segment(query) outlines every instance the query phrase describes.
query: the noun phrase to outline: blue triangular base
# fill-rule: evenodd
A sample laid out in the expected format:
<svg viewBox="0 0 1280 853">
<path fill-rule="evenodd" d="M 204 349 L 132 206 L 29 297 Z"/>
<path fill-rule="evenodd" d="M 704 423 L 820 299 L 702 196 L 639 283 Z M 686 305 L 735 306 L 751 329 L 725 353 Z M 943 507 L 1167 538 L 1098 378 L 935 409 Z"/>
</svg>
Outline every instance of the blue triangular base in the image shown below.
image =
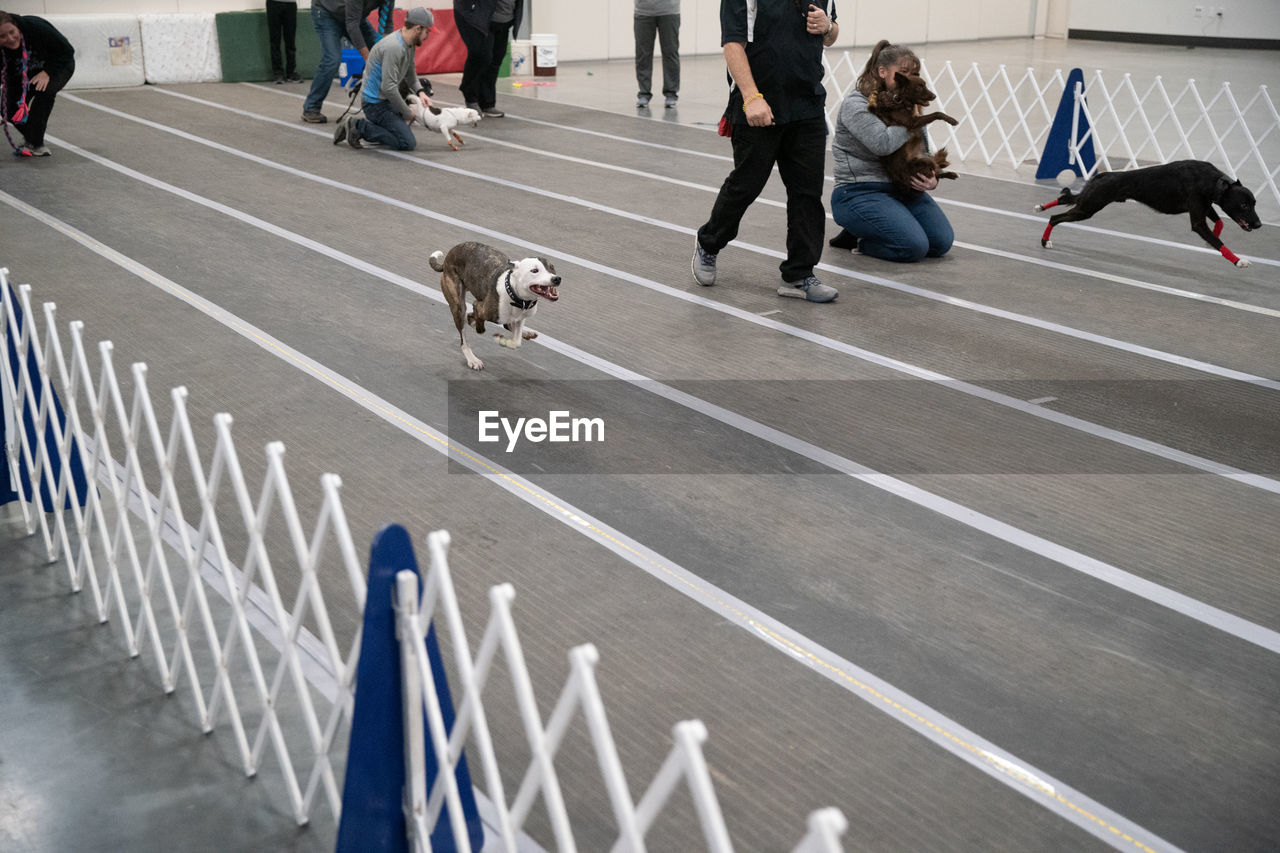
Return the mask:
<svg viewBox="0 0 1280 853">
<path fill-rule="evenodd" d="M 1068 75 L 1065 88 L 1056 112 L 1036 174 L 1036 179 L 1049 179 L 1057 177 L 1063 170 L 1069 169 L 1081 176 L 1087 171 L 1092 170 L 1096 161 L 1091 136 L 1081 149 L 1079 161 L 1074 164 L 1070 163 L 1070 144 L 1074 106 L 1074 92 L 1078 82 L 1083 93 L 1084 77 L 1082 69 L 1074 67 Z M 1077 141 L 1087 133 L 1090 126 L 1086 115 L 1082 111 L 1077 128 Z"/>
<path fill-rule="evenodd" d="M 419 574 L 409 534 L 400 525 L 389 525 L 379 532 L 372 545 L 356 693 L 337 845 L 337 853 L 408 853 L 409 847 L 403 810 L 403 789 L 406 782 L 399 654 L 392 597 L 396 573 L 407 569 Z M 472 850 L 482 849 L 484 835 L 465 756 L 461 757 L 456 774 Z M 452 730 L 455 714 L 433 626 L 428 632 L 426 643 L 436 688 L 439 693 L 446 730 Z M 442 813 L 430 838 L 432 851 L 455 851 L 457 847 L 446 813 Z M 426 762 L 428 785 L 433 784 L 439 768 L 428 739 Z"/>
<path fill-rule="evenodd" d="M 14 417 L 12 428 L 25 430 L 28 445 L 37 460 L 42 440 L 47 449 L 51 466 L 41 480 L 39 499 L 43 512 L 54 512 L 55 504 L 49 483 L 57 484 L 63 475 L 53 417 L 46 421 L 43 438 L 39 436 L 30 406 L 24 407 L 21 426 L 17 424 L 15 416 L 6 402 L 0 403 L 0 448 L 11 442 L 17 444 L 19 438 L 5 435 L 9 418 Z M 19 456 L 19 483 L 11 482 L 8 466 L 0 461 L 0 505 L 17 500 L 23 495 L 33 502 L 31 474 L 24 457 Z M 85 505 L 88 495 L 88 486 L 81 462 L 79 447 L 73 438 L 69 458 L 71 480 L 62 508 L 69 508 L 73 499 L 81 506 Z M 32 392 L 36 407 L 40 407 L 43 391 L 34 347 L 28 350 L 26 360 L 27 374 L 34 383 Z M 20 376 L 21 362 L 14 337 L 6 336 L 6 350 L 0 357 L 8 358 L 12 377 Z M 10 303 L 13 309 L 16 328 L 21 331 L 24 321 L 23 312 L 15 292 L 10 285 Z M 50 386 L 54 414 L 58 425 L 66 425 L 67 417 L 56 391 Z"/>
</svg>

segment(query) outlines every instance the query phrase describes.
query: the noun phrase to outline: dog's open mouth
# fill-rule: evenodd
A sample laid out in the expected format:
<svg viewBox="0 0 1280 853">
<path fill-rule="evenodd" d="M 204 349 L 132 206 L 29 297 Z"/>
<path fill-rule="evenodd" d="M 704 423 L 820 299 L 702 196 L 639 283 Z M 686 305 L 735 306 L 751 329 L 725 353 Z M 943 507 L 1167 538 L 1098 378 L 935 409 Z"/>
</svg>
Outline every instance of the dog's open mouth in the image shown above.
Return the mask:
<svg viewBox="0 0 1280 853">
<path fill-rule="evenodd" d="M 1236 219 L 1238 226 L 1243 230 L 1247 232 L 1253 230 L 1253 227 L 1246 221 L 1242 219 Z"/>
<path fill-rule="evenodd" d="M 558 290 L 555 286 L 547 285 L 530 285 L 530 290 L 536 295 L 549 301 L 558 301 Z"/>
</svg>

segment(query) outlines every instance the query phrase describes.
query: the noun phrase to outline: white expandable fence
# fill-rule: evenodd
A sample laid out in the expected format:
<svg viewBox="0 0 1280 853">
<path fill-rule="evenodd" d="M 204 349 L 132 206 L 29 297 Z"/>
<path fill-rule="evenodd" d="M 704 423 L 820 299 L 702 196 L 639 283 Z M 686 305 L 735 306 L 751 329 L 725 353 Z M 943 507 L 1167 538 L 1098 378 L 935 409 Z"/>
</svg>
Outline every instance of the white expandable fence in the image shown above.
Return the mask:
<svg viewBox="0 0 1280 853">
<path fill-rule="evenodd" d="M 261 490 L 252 495 L 232 434 L 230 414 L 215 414 L 210 448 L 203 448 L 187 412 L 187 390 L 174 388 L 166 425 L 149 394 L 145 364 L 132 364 L 129 393 L 113 368 L 113 344 L 100 341 L 95 369 L 78 320 L 59 332 L 54 303 L 41 305 L 41 324 L 32 308 L 30 286 L 9 287 L 7 270 L 0 267 L 0 387 L 7 419 L 5 458 L 28 536 L 40 531 L 50 563 L 62 563 L 72 592 L 88 586 L 100 624 L 115 618 L 130 657 L 151 653 L 165 694 L 176 691 L 185 676 L 197 726 L 207 734 L 220 722 L 231 726 L 245 775 L 255 776 L 270 749 L 280 766 L 295 821 L 302 825 L 321 807 L 340 819 L 342 750 L 350 735 L 361 637 L 358 631 L 344 649 L 332 628 L 330 605 L 363 612 L 367 585 L 342 506 L 338 476 L 323 474 L 314 522 L 304 524 L 285 470 L 283 444 L 267 444 Z M 417 850 L 430 850 L 430 831 L 442 814 L 453 825 L 462 849 L 470 849 L 460 828 L 453 771 L 466 750 L 482 768 L 488 799 L 489 849 L 528 850 L 521 828 L 540 797 L 558 850 L 577 850 L 555 765 L 576 714 L 581 713 L 613 815 L 591 815 L 594 836 L 606 825 L 616 851 L 643 851 L 646 832 L 680 787 L 688 791 L 701 826 L 702 843 L 690 838 L 685 849 L 733 849 L 701 747 L 707 732 L 698 720 L 676 724 L 671 752 L 637 803 L 632 800 L 594 673 L 597 652 L 589 644 L 570 651 L 570 673 L 547 723 L 542 722 L 512 614 L 513 588 L 500 584 L 489 591 L 490 614 L 473 658 L 447 563 L 448 535 L 439 531 L 429 536 L 430 565 L 418 596 L 415 574 L 407 573 L 395 602 L 406 682 L 406 722 L 406 743 L 428 744 L 441 771 L 429 787 L 420 749 L 407 751 L 406 816 Z M 423 638 L 433 621 L 456 666 L 457 717 L 446 732 Z M 838 809 L 814 811 L 795 853 L 838 853 L 847 822 Z M 501 712 L 518 716 L 530 758 L 527 764 L 497 755 L 489 719 Z M 516 707 L 486 707 L 481 698 L 497 663 L 509 673 Z M 503 768 L 521 780 L 513 799 L 503 790 Z M 78 499 L 72 473 L 78 463 L 89 485 Z M 320 575 L 347 583 L 321 590 Z M 419 728 L 425 712 L 430 736 Z M 42 507 L 42 488 L 53 498 Z"/>
<path fill-rule="evenodd" d="M 1113 86 L 1097 71 L 1087 79 L 1079 100 L 1074 92 L 1068 93 L 1076 117 L 1077 147 L 1092 145 L 1100 169 L 1119 170 L 1183 159 L 1209 160 L 1250 187 L 1258 197 L 1258 211 L 1264 220 L 1280 222 L 1280 115 L 1266 85 L 1246 97 L 1237 97 L 1229 81 L 1209 92 L 1201 92 L 1193 79 L 1180 87 L 1167 87 L 1161 78 L 1140 86 L 1127 73 Z M 938 121 L 928 127 L 932 146 L 947 147 L 952 162 L 1003 164 L 1017 170 L 1039 164 L 1057 108 L 1064 94 L 1067 74 L 1061 69 L 1038 76 L 1032 67 L 1019 74 L 1002 65 L 984 71 L 977 63 L 956 67 L 948 60 L 934 74 L 925 64 L 921 71 L 939 97 L 932 106 L 960 120 L 957 128 Z M 846 51 L 833 63 L 824 55 L 826 89 L 838 96 L 828 106 L 828 125 L 833 130 L 841 99 L 853 88 L 866 57 L 856 61 Z"/>
</svg>

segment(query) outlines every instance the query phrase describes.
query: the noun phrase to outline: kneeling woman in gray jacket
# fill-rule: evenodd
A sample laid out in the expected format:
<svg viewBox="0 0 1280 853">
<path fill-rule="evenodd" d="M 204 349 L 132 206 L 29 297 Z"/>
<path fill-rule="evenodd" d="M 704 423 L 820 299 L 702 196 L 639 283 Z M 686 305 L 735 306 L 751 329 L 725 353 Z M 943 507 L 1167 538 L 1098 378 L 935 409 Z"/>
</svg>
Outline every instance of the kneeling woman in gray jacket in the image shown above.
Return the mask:
<svg viewBox="0 0 1280 853">
<path fill-rule="evenodd" d="M 882 42 L 877 45 L 852 91 L 840 107 L 832 148 L 835 166 L 831 208 L 834 220 L 845 230 L 830 242 L 834 247 L 857 248 L 865 255 L 891 261 L 910 262 L 944 255 L 951 247 L 955 235 L 948 219 L 928 193 L 938 185 L 936 176 L 913 178 L 911 197 L 905 199 L 890 180 L 879 159 L 897 150 L 908 140 L 907 128 L 887 126 L 868 110 L 868 95 L 895 86 L 895 73 L 917 73 L 921 63 L 909 48 Z"/>
</svg>

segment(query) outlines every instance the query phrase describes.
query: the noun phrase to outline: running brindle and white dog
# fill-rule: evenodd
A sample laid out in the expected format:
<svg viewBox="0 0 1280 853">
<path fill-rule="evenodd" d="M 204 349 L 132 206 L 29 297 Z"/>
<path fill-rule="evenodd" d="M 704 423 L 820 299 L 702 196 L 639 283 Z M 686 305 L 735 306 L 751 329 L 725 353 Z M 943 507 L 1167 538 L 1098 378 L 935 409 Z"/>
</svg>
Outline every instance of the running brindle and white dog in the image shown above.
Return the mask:
<svg viewBox="0 0 1280 853">
<path fill-rule="evenodd" d="M 550 262 L 538 256 L 514 261 L 493 247 L 477 242 L 465 242 L 456 245 L 446 253 L 436 250 L 429 258 L 430 267 L 441 273 L 441 290 L 449 306 L 460 337 L 460 347 L 469 368 L 483 370 L 483 362 L 475 356 L 465 338 L 465 325 L 473 325 L 477 333 L 484 334 L 486 322 L 502 325 L 510 335 L 494 334 L 501 346 L 518 348 L 524 340 L 536 339 L 537 333 L 523 324 L 536 312 L 538 298 L 557 301 L 561 279 Z M 467 294 L 473 299 L 470 312 L 466 300 Z"/>
<path fill-rule="evenodd" d="M 1086 220 L 1111 203 L 1132 199 L 1164 214 L 1190 213 L 1191 229 L 1238 268 L 1249 267 L 1249 261 L 1236 256 L 1219 238 L 1223 228 L 1223 222 L 1213 208 L 1215 204 L 1246 232 L 1259 228 L 1262 224 L 1255 210 L 1256 198 L 1239 180 L 1233 180 L 1210 162 L 1195 160 L 1184 160 L 1128 171 L 1100 173 L 1089 179 L 1078 194 L 1065 188 L 1056 200 L 1034 207 L 1037 211 L 1063 204 L 1075 205 L 1072 209 L 1052 216 L 1042 236 L 1042 247 L 1051 248 L 1050 232 L 1059 223 Z M 1205 220 L 1214 222 L 1212 231 Z"/>
</svg>

